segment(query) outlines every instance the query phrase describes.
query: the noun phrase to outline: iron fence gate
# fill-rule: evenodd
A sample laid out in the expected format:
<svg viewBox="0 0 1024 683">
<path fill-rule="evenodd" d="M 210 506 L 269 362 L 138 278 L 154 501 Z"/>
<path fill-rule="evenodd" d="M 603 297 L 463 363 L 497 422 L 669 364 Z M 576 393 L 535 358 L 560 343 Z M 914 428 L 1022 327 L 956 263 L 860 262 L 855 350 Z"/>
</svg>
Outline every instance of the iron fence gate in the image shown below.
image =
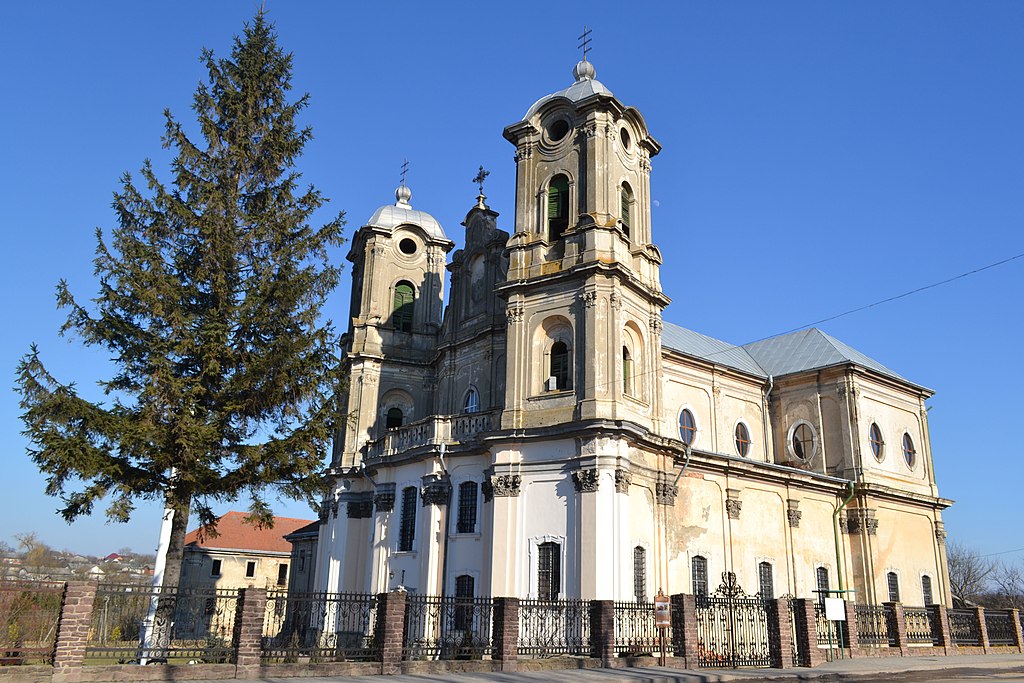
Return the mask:
<svg viewBox="0 0 1024 683">
<path fill-rule="evenodd" d="M 772 665 L 771 646 L 769 634 L 769 612 L 775 604 L 758 595 L 748 596 L 738 584 L 734 572 L 725 572 L 722 576 L 723 582 L 712 595 L 696 596 L 696 612 L 699 666 L 711 668 L 768 667 Z"/>
</svg>

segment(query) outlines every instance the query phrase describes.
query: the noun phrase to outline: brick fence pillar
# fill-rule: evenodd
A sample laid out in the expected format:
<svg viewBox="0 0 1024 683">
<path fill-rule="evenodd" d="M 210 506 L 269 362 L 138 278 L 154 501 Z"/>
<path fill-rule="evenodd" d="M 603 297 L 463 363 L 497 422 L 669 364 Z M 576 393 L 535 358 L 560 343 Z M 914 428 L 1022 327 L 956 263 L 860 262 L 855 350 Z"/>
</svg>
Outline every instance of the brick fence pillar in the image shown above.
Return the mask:
<svg viewBox="0 0 1024 683">
<path fill-rule="evenodd" d="M 902 602 L 886 602 L 882 604 L 889 612 L 892 616 L 890 621 L 887 614 L 887 630 L 890 639 L 900 651 L 901 656 L 905 656 L 909 655 L 908 641 L 905 618 Z"/>
<path fill-rule="evenodd" d="M 975 607 L 973 610 L 975 614 L 976 623 L 978 624 L 980 639 L 983 650 L 986 654 L 990 652 L 991 647 L 988 635 L 986 619 L 985 618 L 985 609 L 982 607 Z"/>
<path fill-rule="evenodd" d="M 792 651 L 794 646 L 791 607 L 788 599 L 777 599 L 772 601 L 773 607 L 768 614 L 768 625 L 771 666 L 775 668 L 785 669 L 792 668 L 793 664 Z"/>
<path fill-rule="evenodd" d="M 858 655 L 859 643 L 859 635 L 856 618 L 856 602 L 847 600 L 845 603 L 845 610 L 846 620 L 844 623 L 844 647 L 848 648 L 850 657 L 852 658 Z"/>
<path fill-rule="evenodd" d="M 815 600 L 803 599 L 794 599 L 793 617 L 796 623 L 797 647 L 801 660 L 801 666 L 814 667 L 823 663 L 825 659 L 824 655 L 818 646 L 817 627 L 815 609 Z"/>
<path fill-rule="evenodd" d="M 495 598 L 493 612 L 493 650 L 492 659 L 501 662 L 500 671 L 516 671 L 518 667 L 519 615 L 519 598 Z"/>
<path fill-rule="evenodd" d="M 696 601 L 694 595 L 682 594 L 673 594 L 670 598 L 671 602 L 672 648 L 675 656 L 683 659 L 685 668 L 699 668 L 699 651 L 696 615 Z"/>
<path fill-rule="evenodd" d="M 615 636 L 614 629 L 614 602 L 610 600 L 590 600 L 590 628 L 592 648 L 592 656 L 600 658 L 604 667 L 610 667 L 614 665 L 615 652 L 614 647 Z"/>
<path fill-rule="evenodd" d="M 381 658 L 381 674 L 400 674 L 404 639 L 406 602 L 406 592 L 378 593 L 377 610 L 375 632 L 375 638 L 380 648 Z"/>
<path fill-rule="evenodd" d="M 931 617 L 932 634 L 934 646 L 943 648 L 944 654 L 951 654 L 955 653 L 956 645 L 953 640 L 949 623 L 947 606 L 937 604 L 929 606 Z"/>
<path fill-rule="evenodd" d="M 1017 648 L 1019 652 L 1024 652 L 1024 632 L 1022 632 L 1022 627 L 1020 619 L 1020 610 L 1016 609 L 1010 609 L 1006 611 L 1010 614 L 1012 621 L 1014 644 Z"/>
<path fill-rule="evenodd" d="M 261 651 L 263 628 L 267 601 L 267 589 L 250 587 L 240 589 L 236 611 L 233 631 L 235 650 L 236 678 L 251 679 L 260 677 Z"/>
<path fill-rule="evenodd" d="M 59 683 L 75 680 L 84 662 L 97 586 L 94 582 L 72 581 L 65 584 L 62 606 L 57 627 L 54 652 L 52 682 Z"/>
</svg>

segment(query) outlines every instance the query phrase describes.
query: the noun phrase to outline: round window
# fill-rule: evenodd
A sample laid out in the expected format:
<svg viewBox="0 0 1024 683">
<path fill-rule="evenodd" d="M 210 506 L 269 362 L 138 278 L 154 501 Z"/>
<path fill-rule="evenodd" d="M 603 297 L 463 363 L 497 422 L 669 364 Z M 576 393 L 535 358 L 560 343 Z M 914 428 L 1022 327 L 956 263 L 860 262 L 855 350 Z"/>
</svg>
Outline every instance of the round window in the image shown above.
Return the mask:
<svg viewBox="0 0 1024 683">
<path fill-rule="evenodd" d="M 808 423 L 800 423 L 793 431 L 791 444 L 794 455 L 801 460 L 808 460 L 814 453 L 814 432 Z"/>
<path fill-rule="evenodd" d="M 912 437 L 907 433 L 905 433 L 902 441 L 904 457 L 907 464 L 913 470 L 916 460 L 916 451 Z"/>
<path fill-rule="evenodd" d="M 689 445 L 693 444 L 696 434 L 696 425 L 694 417 L 692 413 L 689 409 L 683 409 L 679 418 L 679 426 L 680 438 L 684 444 Z"/>
<path fill-rule="evenodd" d="M 628 151 L 631 147 L 631 138 L 627 129 L 624 127 L 620 129 L 620 138 L 623 149 Z"/>
<path fill-rule="evenodd" d="M 399 243 L 399 248 L 401 252 L 407 255 L 411 255 L 416 253 L 417 249 L 417 245 L 415 241 L 409 238 L 403 238 Z"/>
<path fill-rule="evenodd" d="M 746 457 L 749 453 L 751 441 L 749 431 L 747 427 L 744 423 L 741 422 L 736 424 L 735 433 L 735 443 L 737 453 L 742 457 Z"/>
<path fill-rule="evenodd" d="M 568 133 L 570 128 L 569 123 L 567 120 L 560 118 L 553 121 L 548 125 L 547 130 L 548 137 L 551 142 L 557 142 L 565 138 Z"/>
<path fill-rule="evenodd" d="M 869 430 L 869 439 L 872 452 L 877 460 L 881 461 L 884 454 L 884 441 L 880 429 L 876 423 L 872 423 Z"/>
</svg>

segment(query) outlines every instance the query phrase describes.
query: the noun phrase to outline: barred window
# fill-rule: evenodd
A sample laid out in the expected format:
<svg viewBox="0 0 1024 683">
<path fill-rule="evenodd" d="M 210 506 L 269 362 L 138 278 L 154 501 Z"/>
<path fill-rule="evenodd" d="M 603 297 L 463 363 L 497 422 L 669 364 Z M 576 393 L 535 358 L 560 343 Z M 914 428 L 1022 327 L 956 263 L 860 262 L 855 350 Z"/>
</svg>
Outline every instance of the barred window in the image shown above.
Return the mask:
<svg viewBox="0 0 1024 683">
<path fill-rule="evenodd" d="M 470 575 L 458 575 L 455 581 L 455 595 L 456 601 L 454 619 L 454 626 L 456 630 L 464 631 L 471 629 L 473 612 L 472 605 L 472 599 L 475 593 L 475 585 L 474 577 Z"/>
<path fill-rule="evenodd" d="M 459 490 L 459 503 L 457 523 L 457 533 L 473 533 L 476 529 L 478 486 L 476 482 L 470 481 L 460 483 Z"/>
<path fill-rule="evenodd" d="M 641 546 L 634 547 L 634 592 L 636 602 L 644 602 L 646 599 L 646 550 Z"/>
<path fill-rule="evenodd" d="M 393 327 L 397 330 L 405 332 L 411 332 L 413 325 L 415 291 L 411 283 L 402 281 L 395 286 L 393 301 L 393 310 L 392 319 Z"/>
<path fill-rule="evenodd" d="M 887 572 L 887 584 L 889 599 L 890 602 L 899 602 L 900 600 L 898 576 L 895 572 Z"/>
<path fill-rule="evenodd" d="M 412 551 L 415 532 L 417 491 L 415 487 L 405 487 L 402 493 L 402 500 L 399 542 L 399 551 Z"/>
<path fill-rule="evenodd" d="M 921 580 L 922 585 L 923 605 L 928 606 L 934 604 L 931 581 L 930 576 L 924 575 Z"/>
<path fill-rule="evenodd" d="M 553 542 L 545 542 L 538 545 L 538 600 L 558 600 L 560 585 L 560 544 Z"/>
<path fill-rule="evenodd" d="M 693 557 L 691 563 L 692 593 L 696 596 L 707 596 L 708 592 L 708 566 L 706 558 L 698 555 Z"/>
<path fill-rule="evenodd" d="M 769 599 L 774 597 L 773 572 L 773 566 L 767 561 L 759 563 L 758 568 L 759 593 L 763 599 Z"/>
<path fill-rule="evenodd" d="M 816 570 L 816 584 L 818 592 L 819 601 L 823 602 L 824 598 L 828 596 L 828 591 L 830 590 L 828 569 L 825 567 L 818 567 Z"/>
</svg>

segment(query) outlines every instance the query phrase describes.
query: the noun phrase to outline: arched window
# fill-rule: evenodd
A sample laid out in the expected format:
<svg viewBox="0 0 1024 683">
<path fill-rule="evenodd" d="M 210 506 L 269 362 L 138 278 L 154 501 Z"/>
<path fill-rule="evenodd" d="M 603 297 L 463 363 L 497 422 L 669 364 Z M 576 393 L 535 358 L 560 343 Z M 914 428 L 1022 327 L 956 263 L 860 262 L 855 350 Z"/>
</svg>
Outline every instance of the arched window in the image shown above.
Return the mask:
<svg viewBox="0 0 1024 683">
<path fill-rule="evenodd" d="M 741 422 L 736 424 L 735 433 L 735 444 L 737 453 L 742 457 L 746 457 L 749 453 L 751 441 L 749 431 L 745 423 Z"/>
<path fill-rule="evenodd" d="M 459 489 L 457 528 L 457 533 L 473 533 L 476 531 L 478 488 L 477 483 L 472 481 L 467 481 L 460 484 Z"/>
<path fill-rule="evenodd" d="M 696 596 L 707 596 L 708 592 L 708 567 L 706 558 L 698 555 L 693 557 L 691 561 L 691 573 L 692 593 Z"/>
<path fill-rule="evenodd" d="M 555 378 L 555 386 L 557 390 L 565 390 L 570 388 L 570 376 L 569 353 L 568 346 L 563 342 L 557 341 L 551 346 L 550 357 L 550 372 L 549 376 Z"/>
<path fill-rule="evenodd" d="M 925 575 L 921 578 L 923 603 L 926 607 L 934 604 L 931 580 L 929 576 Z"/>
<path fill-rule="evenodd" d="M 538 600 L 557 600 L 560 592 L 560 543 L 548 541 L 538 545 Z"/>
<path fill-rule="evenodd" d="M 559 174 L 553 177 L 549 184 L 547 194 L 547 211 L 548 239 L 553 242 L 562 238 L 563 233 L 568 229 L 569 215 L 569 182 L 567 176 Z"/>
<path fill-rule="evenodd" d="M 412 551 L 415 534 L 417 489 L 414 487 L 405 487 L 402 492 L 401 515 L 399 538 L 399 551 L 406 552 Z"/>
<path fill-rule="evenodd" d="M 894 572 L 888 572 L 886 576 L 889 602 L 900 602 L 899 584 L 898 575 Z"/>
<path fill-rule="evenodd" d="M 765 561 L 758 564 L 758 569 L 759 592 L 762 599 L 770 599 L 774 597 L 773 572 L 773 567 L 769 562 Z"/>
<path fill-rule="evenodd" d="M 621 187 L 620 197 L 621 215 L 621 219 L 623 230 L 627 238 L 631 236 L 631 219 L 633 200 L 633 194 L 631 189 L 628 184 L 624 182 Z"/>
<path fill-rule="evenodd" d="M 690 410 L 685 408 L 680 412 L 679 423 L 679 428 L 680 438 L 684 444 L 689 445 L 693 444 L 696 434 L 696 425 L 694 417 Z"/>
<path fill-rule="evenodd" d="M 470 388 L 466 395 L 464 403 L 464 413 L 473 413 L 478 412 L 480 407 L 479 396 L 475 388 Z"/>
<path fill-rule="evenodd" d="M 634 548 L 634 593 L 636 602 L 644 602 L 646 598 L 646 550 L 641 545 Z"/>
<path fill-rule="evenodd" d="M 628 348 L 623 345 L 622 352 L 623 393 L 633 395 L 633 361 Z"/>
<path fill-rule="evenodd" d="M 394 292 L 392 322 L 394 329 L 405 332 L 412 332 L 414 308 L 415 291 L 411 283 L 403 281 L 396 284 Z"/>
<path fill-rule="evenodd" d="M 397 407 L 391 407 L 386 414 L 385 429 L 397 429 L 403 425 L 404 417 L 402 410 Z"/>
</svg>

